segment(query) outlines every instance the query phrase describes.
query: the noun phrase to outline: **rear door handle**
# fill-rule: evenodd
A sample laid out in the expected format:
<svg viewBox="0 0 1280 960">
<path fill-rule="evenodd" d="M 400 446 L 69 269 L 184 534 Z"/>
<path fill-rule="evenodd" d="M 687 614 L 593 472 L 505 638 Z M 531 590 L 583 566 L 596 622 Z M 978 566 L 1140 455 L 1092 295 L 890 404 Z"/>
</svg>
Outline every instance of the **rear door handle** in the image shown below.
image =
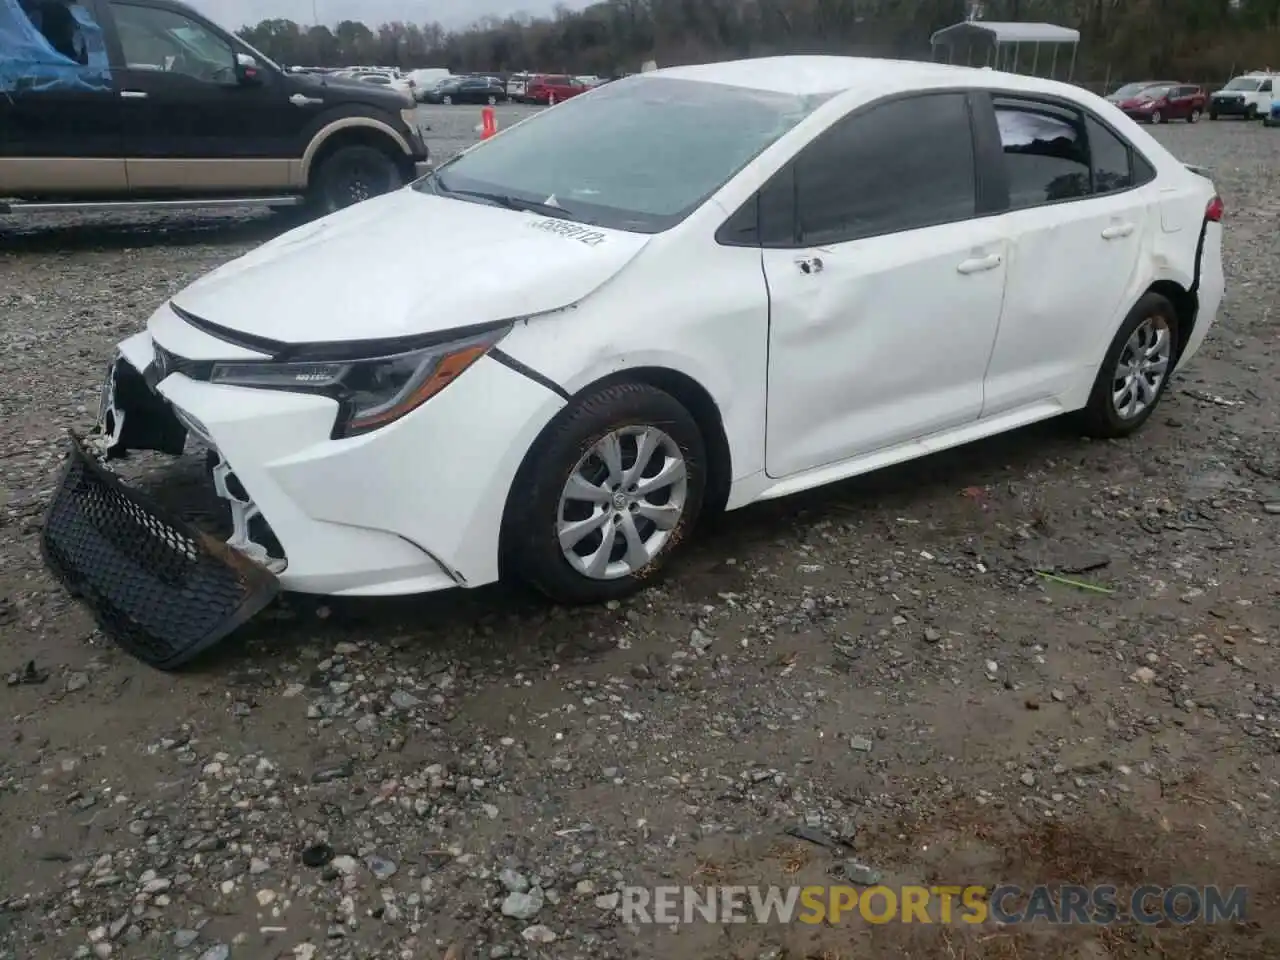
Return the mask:
<svg viewBox="0 0 1280 960">
<path fill-rule="evenodd" d="M 1113 224 L 1104 229 L 1101 234 L 1102 238 L 1109 240 L 1126 237 L 1133 233 L 1135 226 L 1131 223 Z"/>
<path fill-rule="evenodd" d="M 127 89 L 120 92 L 120 97 L 127 99 L 145 99 L 149 96 L 147 92 L 139 90 L 131 90 Z"/>
<path fill-rule="evenodd" d="M 971 274 L 994 269 L 1000 266 L 1003 258 L 998 254 L 991 254 L 987 256 L 964 260 L 957 267 L 958 272 L 962 274 Z"/>
</svg>

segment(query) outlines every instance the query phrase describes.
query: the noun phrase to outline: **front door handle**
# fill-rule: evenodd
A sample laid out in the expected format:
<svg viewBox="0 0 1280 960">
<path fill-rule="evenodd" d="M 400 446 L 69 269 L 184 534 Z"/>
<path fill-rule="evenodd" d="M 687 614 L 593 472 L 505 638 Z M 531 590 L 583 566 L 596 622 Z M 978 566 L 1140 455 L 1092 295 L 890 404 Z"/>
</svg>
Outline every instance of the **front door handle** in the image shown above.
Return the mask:
<svg viewBox="0 0 1280 960">
<path fill-rule="evenodd" d="M 127 99 L 145 99 L 148 97 L 148 93 L 144 91 L 127 89 L 120 92 L 120 97 Z"/>
<path fill-rule="evenodd" d="M 1103 230 L 1101 234 L 1102 238 L 1109 240 L 1126 237 L 1133 233 L 1135 226 L 1131 223 L 1122 223 L 1109 226 Z"/>
<path fill-rule="evenodd" d="M 994 269 L 1001 265 L 1002 259 L 999 254 L 991 254 L 987 256 L 968 259 L 960 263 L 957 268 L 958 272 L 966 275 Z"/>
</svg>

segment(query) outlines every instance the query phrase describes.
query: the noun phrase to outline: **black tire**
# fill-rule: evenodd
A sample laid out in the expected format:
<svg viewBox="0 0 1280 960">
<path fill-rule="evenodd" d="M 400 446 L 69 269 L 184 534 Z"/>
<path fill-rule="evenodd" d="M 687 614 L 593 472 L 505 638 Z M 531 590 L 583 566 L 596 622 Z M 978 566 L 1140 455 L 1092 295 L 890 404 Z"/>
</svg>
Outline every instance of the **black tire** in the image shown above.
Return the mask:
<svg viewBox="0 0 1280 960">
<path fill-rule="evenodd" d="M 487 103 L 492 106 L 492 105 L 496 105 L 498 101 L 497 97 L 494 95 L 489 95 L 487 99 Z"/>
<path fill-rule="evenodd" d="M 1219 115 L 1216 111 L 1210 110 L 1209 116 L 1211 121 L 1216 121 L 1219 119 Z"/>
<path fill-rule="evenodd" d="M 405 182 L 401 169 L 390 156 L 376 148 L 363 145 L 353 145 L 340 148 L 323 160 L 313 178 L 312 191 L 312 206 L 323 215 L 332 213 L 358 202 L 400 188 Z"/>
<path fill-rule="evenodd" d="M 1165 123 L 1165 118 L 1161 111 L 1155 109 L 1150 116 L 1150 123 L 1154 125 Z"/>
<path fill-rule="evenodd" d="M 452 95 L 445 95 L 441 100 L 442 105 L 452 105 L 454 101 Z"/>
<path fill-rule="evenodd" d="M 1086 435 L 1098 438 L 1120 438 L 1136 432 L 1153 413 L 1163 396 L 1176 363 L 1179 334 L 1177 313 L 1171 302 L 1162 295 L 1149 292 L 1142 297 L 1129 312 L 1108 349 L 1094 383 L 1087 406 L 1078 415 L 1079 425 Z M 1116 407 L 1114 396 L 1117 366 L 1131 336 L 1147 319 L 1158 319 L 1167 327 L 1170 346 L 1167 366 L 1151 402 L 1141 411 L 1130 417 L 1122 416 Z"/>
<path fill-rule="evenodd" d="M 1202 111 L 1198 108 L 1193 108 L 1189 114 L 1187 120 L 1188 123 L 1197 123 L 1200 118 Z"/>
<path fill-rule="evenodd" d="M 1257 119 L 1258 113 L 1256 105 L 1250 104 L 1246 109 L 1245 116 L 1245 120 L 1249 121 L 1253 121 Z"/>
<path fill-rule="evenodd" d="M 650 583 L 693 529 L 701 512 L 706 482 L 705 440 L 689 411 L 671 395 L 647 384 L 623 383 L 610 386 L 574 402 L 557 416 L 530 450 L 511 490 L 504 522 L 503 545 L 507 569 L 554 601 L 571 605 L 605 602 L 631 595 Z M 562 494 L 570 477 L 598 443 L 612 432 L 628 427 L 658 428 L 678 447 L 686 468 L 684 509 L 656 555 L 645 566 L 613 579 L 596 579 L 576 570 L 562 552 L 557 531 Z M 624 447 L 622 463 L 635 462 L 635 450 Z M 595 533 L 582 541 L 589 550 Z M 603 513 L 614 508 L 606 504 Z"/>
</svg>

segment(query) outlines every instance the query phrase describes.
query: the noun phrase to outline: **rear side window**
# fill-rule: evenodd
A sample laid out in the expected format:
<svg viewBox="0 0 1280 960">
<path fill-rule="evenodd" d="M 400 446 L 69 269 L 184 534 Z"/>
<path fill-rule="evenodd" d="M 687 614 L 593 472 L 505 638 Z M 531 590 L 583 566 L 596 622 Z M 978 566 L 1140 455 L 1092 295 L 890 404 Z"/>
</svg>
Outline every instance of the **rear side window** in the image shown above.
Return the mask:
<svg viewBox="0 0 1280 960">
<path fill-rule="evenodd" d="M 1093 169 L 1093 193 L 1103 193 L 1126 189 L 1136 185 L 1132 167 L 1130 147 L 1100 123 L 1088 116 L 1086 123 L 1089 150 Z"/>
<path fill-rule="evenodd" d="M 891 101 L 838 122 L 802 151 L 793 163 L 798 244 L 809 245 L 849 241 L 971 218 L 976 210 L 975 161 L 967 96 L 963 93 L 939 93 Z"/>
<path fill-rule="evenodd" d="M 997 100 L 994 105 L 1000 133 L 1005 168 L 1009 185 L 1010 209 L 1018 209 L 1091 195 L 1091 169 L 1082 120 L 1079 115 L 1053 106 Z"/>
</svg>

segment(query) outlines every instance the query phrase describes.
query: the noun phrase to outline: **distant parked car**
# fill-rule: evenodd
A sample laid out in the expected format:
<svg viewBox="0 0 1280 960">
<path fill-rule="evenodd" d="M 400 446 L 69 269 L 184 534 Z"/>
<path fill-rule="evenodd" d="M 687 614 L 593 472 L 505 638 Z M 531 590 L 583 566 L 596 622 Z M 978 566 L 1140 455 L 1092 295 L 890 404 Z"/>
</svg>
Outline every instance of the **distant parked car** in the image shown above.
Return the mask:
<svg viewBox="0 0 1280 960">
<path fill-rule="evenodd" d="M 511 74 L 506 83 L 506 92 L 510 100 L 517 102 L 524 102 L 527 89 L 533 75 L 527 72 Z"/>
<path fill-rule="evenodd" d="M 1256 72 L 1235 77 L 1223 89 L 1213 92 L 1209 101 L 1210 120 L 1216 120 L 1221 116 L 1240 116 L 1250 121 L 1270 114 L 1273 98 L 1274 75 L 1263 72 Z"/>
<path fill-rule="evenodd" d="M 409 73 L 408 78 L 414 98 L 419 102 L 425 102 L 425 95 L 437 84 L 453 79 L 448 68 L 424 68 L 414 70 Z"/>
<path fill-rule="evenodd" d="M 423 102 L 437 104 L 485 104 L 494 104 L 508 100 L 506 89 L 501 82 L 491 78 L 457 78 L 441 84 L 426 93 L 423 98 Z"/>
<path fill-rule="evenodd" d="M 540 74 L 533 77 L 530 81 L 525 94 L 525 100 L 530 103 L 547 104 L 553 102 L 561 102 L 592 89 L 575 78 L 565 75 L 546 75 Z"/>
<path fill-rule="evenodd" d="M 386 72 L 366 72 L 354 74 L 354 79 L 386 87 L 396 91 L 411 100 L 414 98 L 412 85 L 405 79 Z"/>
<path fill-rule="evenodd" d="M 1107 98 L 1134 120 L 1158 124 L 1173 119 L 1180 119 L 1193 123 L 1198 121 L 1206 109 L 1207 96 L 1200 86 L 1168 82 L 1149 82 L 1125 85 Z"/>
</svg>

